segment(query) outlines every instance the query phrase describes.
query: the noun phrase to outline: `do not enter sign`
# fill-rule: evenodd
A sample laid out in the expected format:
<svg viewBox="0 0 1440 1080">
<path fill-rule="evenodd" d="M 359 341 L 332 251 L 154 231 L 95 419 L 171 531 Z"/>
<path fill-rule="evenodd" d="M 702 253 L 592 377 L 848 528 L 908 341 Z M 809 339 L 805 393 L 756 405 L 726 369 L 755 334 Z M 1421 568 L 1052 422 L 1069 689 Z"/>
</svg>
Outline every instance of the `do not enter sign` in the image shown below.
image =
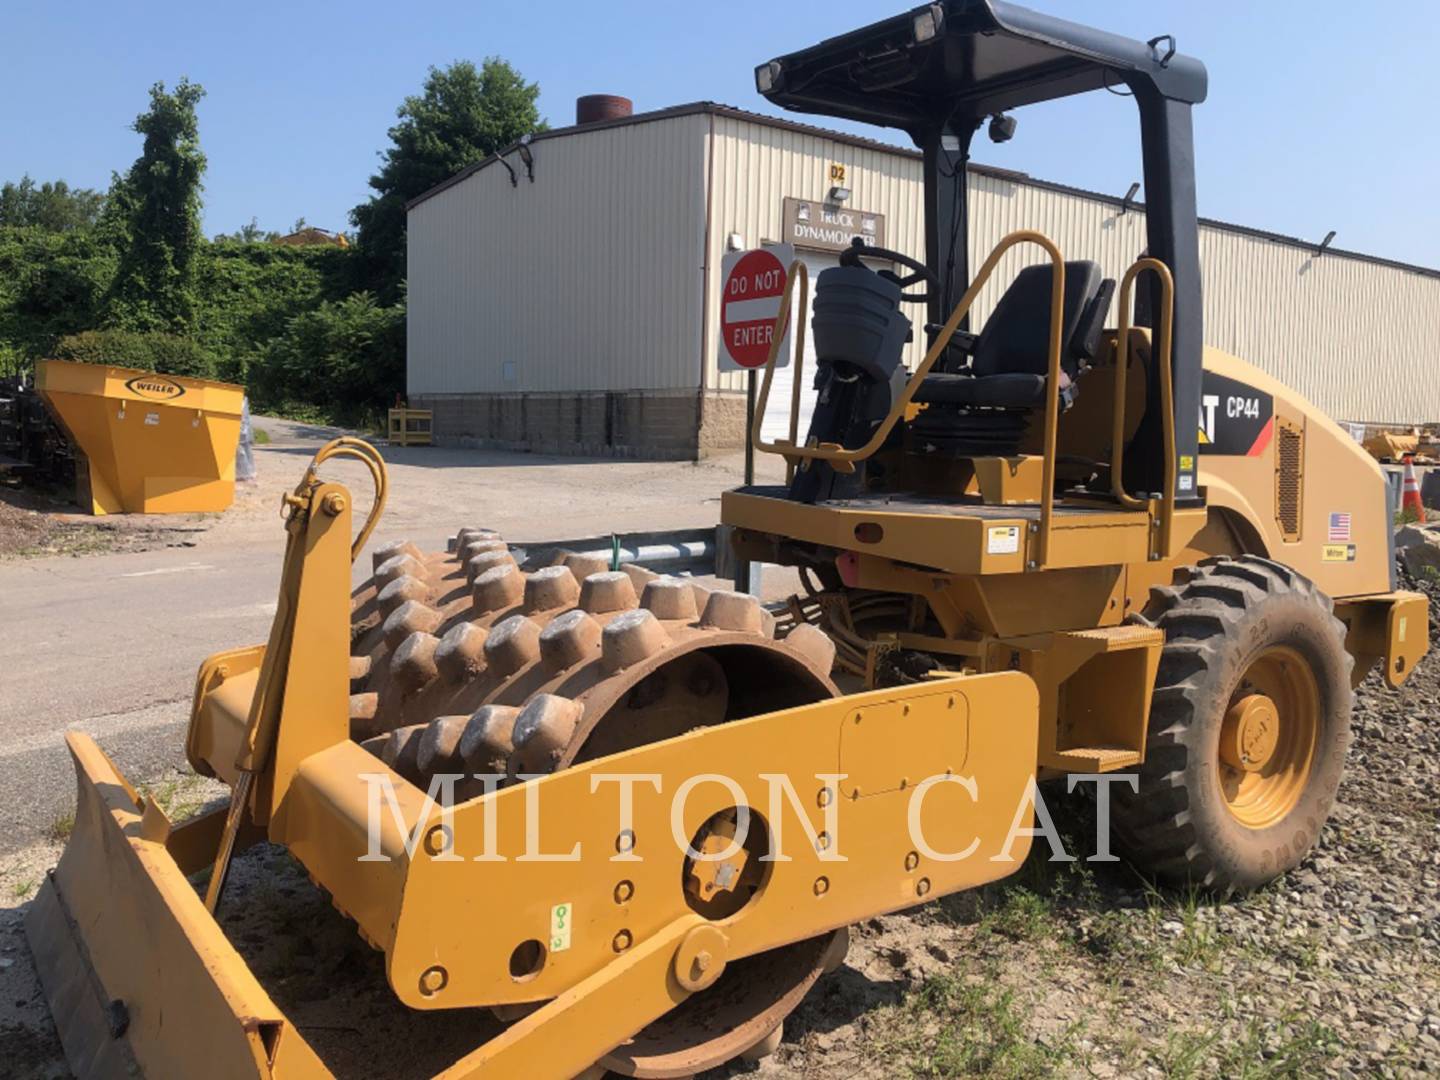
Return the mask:
<svg viewBox="0 0 1440 1080">
<path fill-rule="evenodd" d="M 721 371 L 761 369 L 769 358 L 774 328 L 794 251 L 790 245 L 778 245 L 770 248 L 728 253 L 722 262 L 721 337 L 718 365 Z M 799 297 L 792 297 L 792 316 L 786 326 L 776 360 L 776 367 L 788 366 L 790 359 L 790 324 L 794 322 L 794 309 Z"/>
</svg>

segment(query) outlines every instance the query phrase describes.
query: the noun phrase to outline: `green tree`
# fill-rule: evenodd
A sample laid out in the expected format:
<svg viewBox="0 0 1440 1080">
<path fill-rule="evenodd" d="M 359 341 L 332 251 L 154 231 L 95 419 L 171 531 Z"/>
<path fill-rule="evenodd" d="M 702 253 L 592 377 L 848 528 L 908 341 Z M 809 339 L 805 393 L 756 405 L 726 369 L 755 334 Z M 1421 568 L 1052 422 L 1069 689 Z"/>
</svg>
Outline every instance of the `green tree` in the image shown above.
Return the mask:
<svg viewBox="0 0 1440 1080">
<path fill-rule="evenodd" d="M 327 415 L 354 420 L 385 406 L 404 385 L 404 305 L 380 306 L 370 293 L 354 293 L 337 302 L 326 302 L 289 320 L 281 334 L 270 341 L 261 362 L 251 370 L 247 382 L 257 408 L 277 408 L 292 415 L 302 405 L 317 407 Z"/>
<path fill-rule="evenodd" d="M 351 211 L 351 220 L 359 229 L 357 247 L 364 263 L 365 280 L 384 302 L 394 301 L 405 273 L 405 203 L 470 165 L 483 159 L 527 133 L 546 129 L 537 109 L 538 84 L 528 82 L 502 58 L 489 57 L 477 68 L 471 61 L 457 61 L 445 69 L 430 68 L 421 95 L 407 97 L 397 111 L 399 122 L 388 130 L 392 145 L 382 153 L 383 166 L 368 182 L 377 194 Z"/>
<path fill-rule="evenodd" d="M 0 374 L 28 369 L 34 358 L 51 354 L 59 337 L 96 327 L 118 261 L 114 248 L 90 228 L 51 232 L 37 228 L 0 229 Z"/>
<path fill-rule="evenodd" d="M 203 241 L 200 220 L 202 178 L 207 162 L 200 148 L 196 105 L 203 96 L 203 88 L 182 78 L 171 93 L 159 82 L 152 87 L 150 109 L 138 116 L 133 129 L 144 137 L 142 153 L 124 177 L 114 178 L 103 223 L 109 225 L 122 255 L 108 300 L 107 322 L 124 329 L 184 333 L 192 329 L 195 318 L 194 278 L 196 258 Z"/>
<path fill-rule="evenodd" d="M 276 230 L 267 230 L 260 226 L 256 217 L 252 216 L 250 222 L 242 226 L 233 233 L 229 234 L 221 233 L 214 237 L 215 242 L 232 241 L 242 243 L 257 243 L 271 241 L 277 239 L 280 235 Z"/>
<path fill-rule="evenodd" d="M 93 226 L 99 218 L 105 199 L 103 194 L 92 189 L 72 189 L 63 179 L 38 185 L 26 174 L 19 182 L 6 182 L 0 189 L 0 227 L 35 227 L 51 232 L 64 232 Z"/>
</svg>

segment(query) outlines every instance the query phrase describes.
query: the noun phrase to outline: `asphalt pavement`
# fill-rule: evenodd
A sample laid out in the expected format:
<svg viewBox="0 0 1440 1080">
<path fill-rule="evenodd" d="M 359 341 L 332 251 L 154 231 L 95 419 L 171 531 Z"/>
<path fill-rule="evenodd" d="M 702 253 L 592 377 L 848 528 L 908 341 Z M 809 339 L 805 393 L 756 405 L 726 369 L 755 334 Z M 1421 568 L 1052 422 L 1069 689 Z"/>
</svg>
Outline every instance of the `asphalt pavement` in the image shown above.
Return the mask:
<svg viewBox="0 0 1440 1080">
<path fill-rule="evenodd" d="M 241 486 L 235 505 L 188 545 L 140 552 L 0 560 L 0 801 L 9 826 L 0 836 L 0 855 L 13 851 L 53 829 L 74 808 L 73 776 L 63 737 L 68 729 L 88 731 L 131 779 L 142 782 L 184 765 L 183 740 L 196 668 L 212 652 L 265 640 L 274 611 L 284 536 L 278 514 L 280 495 L 297 481 L 307 460 L 332 430 L 261 418 L 255 422 L 273 441 L 257 448 L 258 484 Z M 718 518 L 720 492 L 740 482 L 739 455 L 694 464 L 615 461 L 436 447 L 382 449 L 390 465 L 391 498 L 372 544 L 402 537 L 433 549 L 466 523 L 498 528 L 511 541 L 714 524 Z M 358 465 L 338 464 L 332 473 L 356 490 L 357 512 L 369 506 L 368 483 Z M 762 480 L 780 465 L 762 458 Z M 371 561 L 364 554 L 357 563 L 357 580 Z"/>
</svg>

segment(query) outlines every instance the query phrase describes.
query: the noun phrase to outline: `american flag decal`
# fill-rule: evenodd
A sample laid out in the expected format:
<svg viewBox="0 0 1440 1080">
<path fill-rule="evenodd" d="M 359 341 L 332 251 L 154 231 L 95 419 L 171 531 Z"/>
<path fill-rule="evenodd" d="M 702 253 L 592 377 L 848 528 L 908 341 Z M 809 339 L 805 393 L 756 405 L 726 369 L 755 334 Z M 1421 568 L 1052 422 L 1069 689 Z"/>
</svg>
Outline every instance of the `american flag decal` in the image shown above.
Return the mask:
<svg viewBox="0 0 1440 1080">
<path fill-rule="evenodd" d="M 1351 514 L 1347 512 L 1333 512 L 1329 514 L 1328 541 L 1332 543 L 1347 542 L 1351 541 L 1351 531 L 1352 525 Z"/>
</svg>

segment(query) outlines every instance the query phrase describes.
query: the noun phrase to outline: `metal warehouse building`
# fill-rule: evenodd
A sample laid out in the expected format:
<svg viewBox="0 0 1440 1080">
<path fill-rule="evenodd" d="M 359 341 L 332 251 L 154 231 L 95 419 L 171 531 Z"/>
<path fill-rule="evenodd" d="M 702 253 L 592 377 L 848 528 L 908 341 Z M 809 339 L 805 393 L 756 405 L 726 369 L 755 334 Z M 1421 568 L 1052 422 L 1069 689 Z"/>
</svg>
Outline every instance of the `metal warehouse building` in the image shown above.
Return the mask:
<svg viewBox="0 0 1440 1080">
<path fill-rule="evenodd" d="M 745 376 L 717 371 L 720 265 L 726 250 L 793 242 L 814 275 L 834 262 L 852 234 L 916 255 L 923 253 L 920 156 L 906 149 L 707 102 L 550 130 L 471 167 L 411 202 L 408 213 L 408 389 L 411 405 L 432 409 L 439 441 L 549 451 L 686 459 L 742 444 Z M 1398 425 L 1440 420 L 1440 380 L 1433 377 L 1440 339 L 1440 272 L 1203 219 L 1200 240 L 1205 289 L 1204 340 L 1293 386 L 1338 420 Z M 1036 228 L 1054 239 L 1068 258 L 1093 259 L 1116 278 L 1145 247 L 1144 206 L 972 163 L 969 183 L 972 267 L 1012 229 Z M 1000 268 L 975 307 L 978 326 L 1012 277 L 1020 262 Z M 765 423 L 775 435 L 790 394 L 778 384 Z M 838 208 L 827 200 L 836 185 L 850 192 Z M 919 340 L 906 357 L 912 368 L 924 354 Z"/>
</svg>

